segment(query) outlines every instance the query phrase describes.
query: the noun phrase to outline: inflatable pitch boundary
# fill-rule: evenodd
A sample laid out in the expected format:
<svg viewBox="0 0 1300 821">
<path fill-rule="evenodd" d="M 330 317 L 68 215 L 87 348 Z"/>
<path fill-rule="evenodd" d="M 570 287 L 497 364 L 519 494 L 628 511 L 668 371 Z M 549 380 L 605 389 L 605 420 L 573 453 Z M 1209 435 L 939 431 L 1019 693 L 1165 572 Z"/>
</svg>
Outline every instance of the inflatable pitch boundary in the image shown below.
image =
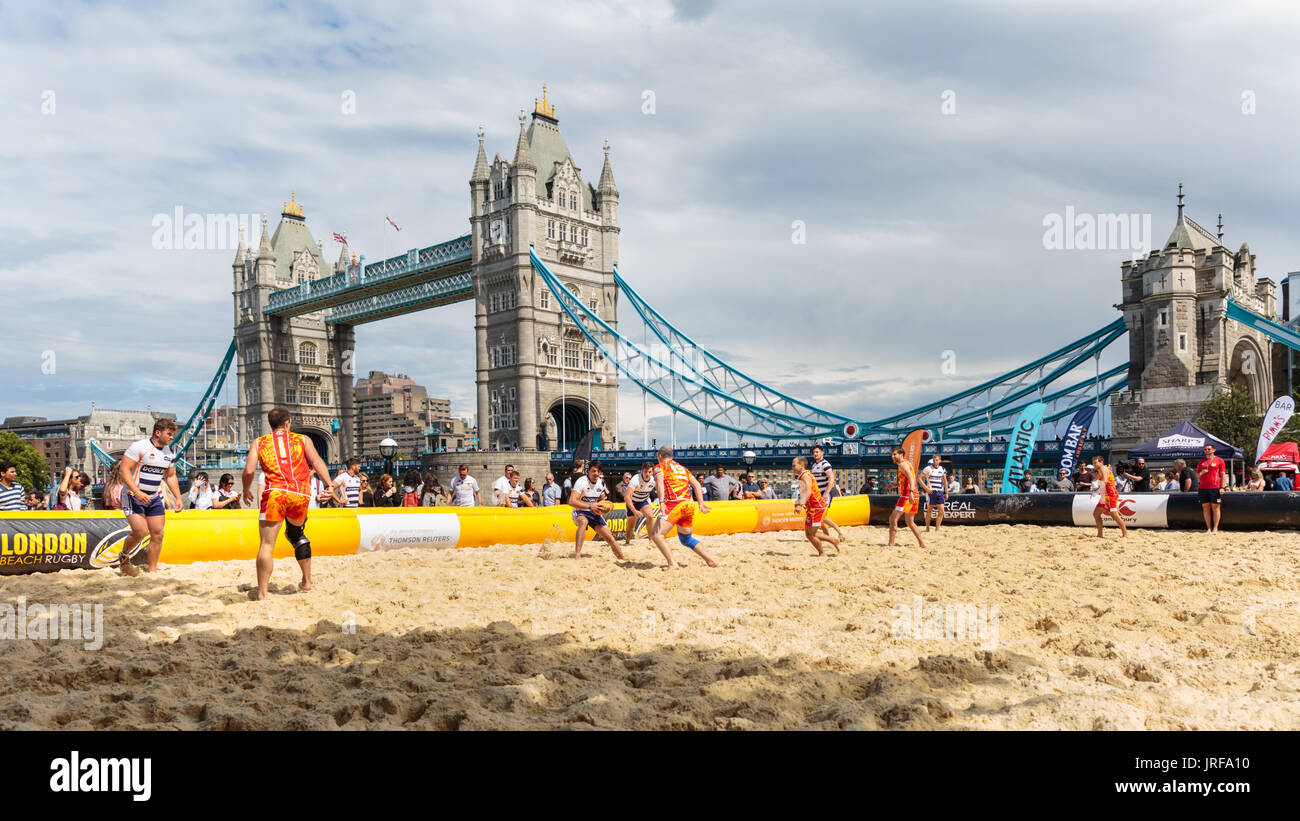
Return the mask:
<svg viewBox="0 0 1300 821">
<path fill-rule="evenodd" d="M 574 542 L 577 528 L 568 505 L 543 508 L 514 509 L 491 507 L 454 508 L 312 509 L 306 525 L 314 556 L 352 555 L 401 548 L 439 549 Z M 80 512 L 0 512 L 0 575 L 49 572 L 67 569 L 99 569 L 115 565 L 130 531 L 122 514 L 114 511 Z M 202 561 L 253 560 L 259 543 L 256 511 L 187 511 L 167 514 L 166 537 L 161 561 L 166 564 L 185 564 Z M 711 502 L 709 514 L 696 515 L 694 533 L 701 536 L 803 529 L 803 514 L 796 514 L 791 500 Z M 866 525 L 870 518 L 870 501 L 866 495 L 838 497 L 831 508 L 836 522 L 842 525 Z M 628 512 L 618 503 L 606 520 L 621 538 Z M 274 553 L 276 559 L 294 555 L 282 532 Z M 132 564 L 144 565 L 146 556 L 143 544 L 131 557 Z M 587 540 L 598 538 L 588 528 Z"/>
<path fill-rule="evenodd" d="M 1093 527 L 1092 509 L 1095 503 L 1089 493 L 1037 493 L 1033 494 L 956 494 L 948 496 L 945 505 L 944 525 L 1022 524 Z M 1230 492 L 1222 494 L 1220 530 L 1244 530 L 1300 529 L 1300 492 Z M 1179 529 L 1204 529 L 1205 525 L 1198 493 L 1120 493 L 1120 512 L 1128 526 Z M 870 520 L 872 525 L 886 525 L 898 497 L 873 493 Z M 918 524 L 924 522 L 925 506 L 914 517 Z M 1115 522 L 1107 517 L 1104 521 L 1112 528 Z"/>
</svg>

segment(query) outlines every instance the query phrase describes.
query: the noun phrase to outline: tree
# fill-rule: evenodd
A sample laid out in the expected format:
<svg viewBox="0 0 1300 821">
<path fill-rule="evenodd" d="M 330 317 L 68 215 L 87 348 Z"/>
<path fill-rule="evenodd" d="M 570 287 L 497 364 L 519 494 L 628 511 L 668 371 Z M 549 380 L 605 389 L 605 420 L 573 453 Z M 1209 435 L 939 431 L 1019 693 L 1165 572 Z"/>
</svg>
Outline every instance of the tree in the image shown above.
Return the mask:
<svg viewBox="0 0 1300 821">
<path fill-rule="evenodd" d="M 1217 389 L 1203 406 L 1197 424 L 1212 435 L 1243 450 L 1247 464 L 1254 464 L 1255 451 L 1264 415 L 1257 410 L 1253 399 L 1247 391 L 1234 387 L 1228 390 Z"/>
<path fill-rule="evenodd" d="M 0 461 L 13 461 L 18 467 L 18 481 L 28 491 L 36 490 L 46 491 L 51 473 L 51 468 L 41 455 L 12 431 L 0 431 Z"/>
</svg>

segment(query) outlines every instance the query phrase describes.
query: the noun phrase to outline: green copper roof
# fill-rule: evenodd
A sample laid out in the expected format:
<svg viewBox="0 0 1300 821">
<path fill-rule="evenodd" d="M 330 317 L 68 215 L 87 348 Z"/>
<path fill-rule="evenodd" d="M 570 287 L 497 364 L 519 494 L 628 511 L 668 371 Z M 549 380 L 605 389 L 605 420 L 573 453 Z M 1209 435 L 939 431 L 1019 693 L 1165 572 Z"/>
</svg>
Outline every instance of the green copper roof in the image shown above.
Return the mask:
<svg viewBox="0 0 1300 821">
<path fill-rule="evenodd" d="M 281 220 L 271 240 L 271 245 L 275 254 L 276 278 L 289 281 L 292 277 L 290 269 L 297 251 L 308 250 L 314 259 L 318 270 L 317 276 L 326 276 L 333 273 L 333 268 L 326 263 L 314 238 L 303 221 L 294 217 L 282 215 Z"/>
<path fill-rule="evenodd" d="M 1190 218 L 1182 215 L 1180 207 L 1180 216 L 1165 245 L 1166 249 L 1175 248 L 1179 249 L 1208 250 L 1220 245 L 1217 238 Z"/>
<path fill-rule="evenodd" d="M 581 171 L 573 160 L 558 126 L 547 119 L 539 117 L 535 114 L 527 130 L 527 137 L 531 154 L 537 169 L 538 193 L 544 193 L 555 172 L 556 163 L 561 163 L 567 158 L 578 170 L 581 179 Z M 581 187 L 584 211 L 594 210 L 590 186 L 585 184 Z"/>
</svg>

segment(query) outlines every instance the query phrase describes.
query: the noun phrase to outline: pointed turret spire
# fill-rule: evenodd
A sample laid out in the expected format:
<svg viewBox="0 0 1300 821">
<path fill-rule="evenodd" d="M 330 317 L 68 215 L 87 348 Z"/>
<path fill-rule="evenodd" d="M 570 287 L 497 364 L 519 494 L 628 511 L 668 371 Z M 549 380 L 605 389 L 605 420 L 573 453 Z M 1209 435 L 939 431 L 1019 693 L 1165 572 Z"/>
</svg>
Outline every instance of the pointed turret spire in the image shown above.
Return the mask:
<svg viewBox="0 0 1300 821">
<path fill-rule="evenodd" d="M 1217 226 L 1218 230 L 1217 237 L 1221 244 L 1221 242 L 1224 234 L 1223 229 L 1224 225 L 1221 212 L 1218 216 L 1218 224 Z"/>
<path fill-rule="evenodd" d="M 257 258 L 260 259 L 274 259 L 274 253 L 272 249 L 267 227 L 267 216 L 263 213 L 262 220 L 262 231 Z"/>
<path fill-rule="evenodd" d="M 608 140 L 605 140 L 603 148 L 604 152 L 604 161 L 598 184 L 598 192 L 603 195 L 610 194 L 617 197 L 618 193 L 615 183 L 609 157 L 610 146 Z"/>
<path fill-rule="evenodd" d="M 336 271 L 344 271 L 348 268 L 349 250 L 346 239 L 345 235 L 340 255 L 334 267 Z"/>
<path fill-rule="evenodd" d="M 521 106 L 519 117 L 520 130 L 512 167 L 517 171 L 530 171 L 535 173 L 537 169 L 531 154 L 526 133 L 526 115 L 524 110 Z"/>
<path fill-rule="evenodd" d="M 1183 201 L 1184 197 L 1183 190 L 1183 185 L 1180 181 L 1179 186 L 1179 191 L 1177 199 L 1178 201 L 1178 219 L 1181 223 L 1183 217 L 1184 206 Z"/>
<path fill-rule="evenodd" d="M 242 265 L 248 253 L 248 249 L 246 244 L 244 231 L 241 227 L 239 237 L 239 241 L 233 266 L 238 266 Z"/>
<path fill-rule="evenodd" d="M 477 131 L 478 141 L 478 147 L 476 159 L 470 182 L 487 182 L 490 176 L 489 169 L 485 153 L 484 144 L 485 131 L 481 125 Z"/>
</svg>

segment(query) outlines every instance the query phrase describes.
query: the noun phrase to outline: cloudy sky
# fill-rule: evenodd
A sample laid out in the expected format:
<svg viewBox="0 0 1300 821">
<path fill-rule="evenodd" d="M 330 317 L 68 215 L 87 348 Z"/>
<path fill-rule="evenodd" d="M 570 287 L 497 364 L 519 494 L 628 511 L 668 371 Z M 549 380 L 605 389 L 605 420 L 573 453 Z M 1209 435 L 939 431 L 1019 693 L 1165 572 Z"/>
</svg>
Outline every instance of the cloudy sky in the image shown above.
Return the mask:
<svg viewBox="0 0 1300 821">
<path fill-rule="evenodd" d="M 518 112 L 547 84 L 575 162 L 594 180 L 607 138 L 621 195 L 621 271 L 674 323 L 752 375 L 822 406 L 865 419 L 917 405 L 1013 367 L 1116 319 L 1120 263 L 1134 251 L 1045 249 L 1044 217 L 1064 213 L 1149 215 L 1156 244 L 1172 229 L 1177 183 L 1185 183 L 1188 213 L 1209 228 L 1223 212 L 1227 246 L 1249 242 L 1263 274 L 1277 281 L 1300 266 L 1294 211 L 1298 164 L 1292 160 L 1300 112 L 1300 16 L 1282 3 L 997 3 L 801 4 L 699 0 L 656 3 L 225 3 L 0 6 L 0 278 L 6 296 L 0 415 L 71 416 L 100 407 L 164 409 L 187 417 L 231 339 L 230 250 L 156 250 L 152 220 L 175 211 L 273 215 L 294 190 L 317 239 L 346 230 L 356 251 L 380 258 L 385 212 L 403 228 L 387 238 L 389 254 L 465 233 L 477 127 L 485 127 L 489 154 L 513 152 Z M 359 328 L 357 368 L 407 372 L 466 416 L 474 414 L 472 306 L 461 304 Z M 621 403 L 623 434 L 639 440 L 641 400 L 629 385 Z M 806 244 L 791 242 L 796 220 L 806 226 Z M 947 350 L 955 352 L 956 373 L 940 370 Z M 346 92 L 355 94 L 355 114 L 341 111 Z"/>
</svg>

